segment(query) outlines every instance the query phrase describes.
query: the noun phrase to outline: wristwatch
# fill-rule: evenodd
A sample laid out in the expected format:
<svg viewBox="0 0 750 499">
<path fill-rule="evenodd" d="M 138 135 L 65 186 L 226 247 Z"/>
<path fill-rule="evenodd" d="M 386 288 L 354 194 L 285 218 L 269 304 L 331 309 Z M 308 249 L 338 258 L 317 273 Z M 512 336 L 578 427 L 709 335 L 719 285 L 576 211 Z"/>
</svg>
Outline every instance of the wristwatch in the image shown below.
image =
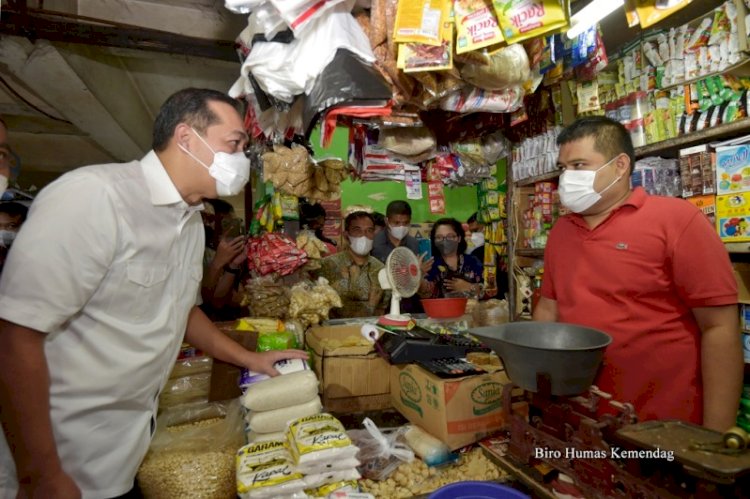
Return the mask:
<svg viewBox="0 0 750 499">
<path fill-rule="evenodd" d="M 224 267 L 224 271 L 231 274 L 238 275 L 241 273 L 241 268 L 233 268 L 228 265 L 225 265 Z"/>
</svg>

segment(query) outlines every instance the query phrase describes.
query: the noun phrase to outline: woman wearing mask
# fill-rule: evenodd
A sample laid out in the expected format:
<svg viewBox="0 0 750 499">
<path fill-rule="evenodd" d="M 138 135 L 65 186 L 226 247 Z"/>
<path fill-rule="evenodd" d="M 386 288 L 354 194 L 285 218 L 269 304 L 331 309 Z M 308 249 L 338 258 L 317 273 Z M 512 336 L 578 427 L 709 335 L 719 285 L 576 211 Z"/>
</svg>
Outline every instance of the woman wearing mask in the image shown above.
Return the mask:
<svg viewBox="0 0 750 499">
<path fill-rule="evenodd" d="M 420 295 L 424 297 L 439 298 L 457 296 L 479 297 L 482 290 L 482 265 L 476 258 L 465 253 L 467 245 L 465 238 L 465 233 L 461 224 L 453 218 L 443 218 L 434 223 L 431 232 L 432 251 L 434 260 L 431 270 L 426 274 L 420 287 Z"/>
<path fill-rule="evenodd" d="M 378 273 L 385 265 L 370 255 L 373 243 L 375 223 L 371 214 L 363 211 L 356 211 L 347 216 L 344 223 L 344 240 L 348 243 L 346 249 L 321 260 L 321 268 L 316 272 L 317 276 L 326 278 L 342 299 L 343 308 L 331 310 L 331 316 L 335 318 L 380 316 L 385 310 L 384 293 L 378 282 Z"/>
</svg>

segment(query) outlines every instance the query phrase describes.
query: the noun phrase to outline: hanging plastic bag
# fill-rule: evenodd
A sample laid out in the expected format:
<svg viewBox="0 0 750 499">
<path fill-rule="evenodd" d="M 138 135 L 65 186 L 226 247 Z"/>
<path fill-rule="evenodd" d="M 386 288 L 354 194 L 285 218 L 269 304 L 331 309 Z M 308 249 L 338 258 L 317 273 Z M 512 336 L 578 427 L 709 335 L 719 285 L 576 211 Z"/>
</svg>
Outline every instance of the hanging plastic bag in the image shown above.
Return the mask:
<svg viewBox="0 0 750 499">
<path fill-rule="evenodd" d="M 360 450 L 357 457 L 362 464 L 358 469 L 364 478 L 380 481 L 385 480 L 404 462 L 411 462 L 414 458 L 414 453 L 405 442 L 404 435 L 407 429 L 403 427 L 391 432 L 382 433 L 370 418 L 365 418 L 363 422 L 364 430 L 350 430 L 348 434 L 352 441 Z"/>
<path fill-rule="evenodd" d="M 440 106 L 442 110 L 464 113 L 479 112 L 502 113 L 508 113 L 513 112 L 520 108 L 523 103 L 523 99 L 525 92 L 521 86 L 518 85 L 495 91 L 487 90 L 474 87 L 465 88 L 464 90 L 452 94 L 442 100 Z"/>
<path fill-rule="evenodd" d="M 528 56 L 522 45 L 516 44 L 503 48 L 491 54 L 479 54 L 480 60 L 464 64 L 460 70 L 461 75 L 464 80 L 477 87 L 489 90 L 498 90 L 518 85 L 523 85 L 531 76 Z"/>
<path fill-rule="evenodd" d="M 325 17 L 328 11 L 337 5 L 343 3 L 347 12 L 350 13 L 354 3 L 352 0 L 269 0 L 284 21 L 294 33 L 295 38 L 301 38 L 301 35 L 312 26 L 317 19 Z"/>
</svg>

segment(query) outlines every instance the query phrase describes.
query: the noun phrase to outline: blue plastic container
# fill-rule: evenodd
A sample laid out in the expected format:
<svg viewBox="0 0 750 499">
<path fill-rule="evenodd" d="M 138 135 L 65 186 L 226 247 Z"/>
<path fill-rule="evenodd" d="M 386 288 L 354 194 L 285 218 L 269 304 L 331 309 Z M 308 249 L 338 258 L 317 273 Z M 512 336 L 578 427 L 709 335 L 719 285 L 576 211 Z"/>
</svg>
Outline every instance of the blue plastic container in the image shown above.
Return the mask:
<svg viewBox="0 0 750 499">
<path fill-rule="evenodd" d="M 444 486 L 429 495 L 427 499 L 529 499 L 529 496 L 507 486 L 492 482 L 480 481 L 466 481 L 462 482 L 458 482 Z"/>
</svg>

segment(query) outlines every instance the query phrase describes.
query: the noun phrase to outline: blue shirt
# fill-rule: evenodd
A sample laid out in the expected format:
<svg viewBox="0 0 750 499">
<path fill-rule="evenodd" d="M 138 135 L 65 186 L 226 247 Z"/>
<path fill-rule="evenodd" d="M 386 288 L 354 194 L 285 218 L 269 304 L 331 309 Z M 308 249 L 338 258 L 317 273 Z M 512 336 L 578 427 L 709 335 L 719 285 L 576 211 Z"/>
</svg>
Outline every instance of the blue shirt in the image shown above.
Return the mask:
<svg viewBox="0 0 750 499">
<path fill-rule="evenodd" d="M 461 278 L 474 284 L 483 282 L 483 268 L 481 262 L 472 255 L 462 254 L 458 258 L 458 270 L 453 270 L 448 267 L 441 255 L 435 255 L 433 265 L 429 272 L 427 273 L 426 280 L 432 284 L 432 298 L 442 298 L 451 292 L 445 288 L 445 281 L 457 277 Z"/>
</svg>

